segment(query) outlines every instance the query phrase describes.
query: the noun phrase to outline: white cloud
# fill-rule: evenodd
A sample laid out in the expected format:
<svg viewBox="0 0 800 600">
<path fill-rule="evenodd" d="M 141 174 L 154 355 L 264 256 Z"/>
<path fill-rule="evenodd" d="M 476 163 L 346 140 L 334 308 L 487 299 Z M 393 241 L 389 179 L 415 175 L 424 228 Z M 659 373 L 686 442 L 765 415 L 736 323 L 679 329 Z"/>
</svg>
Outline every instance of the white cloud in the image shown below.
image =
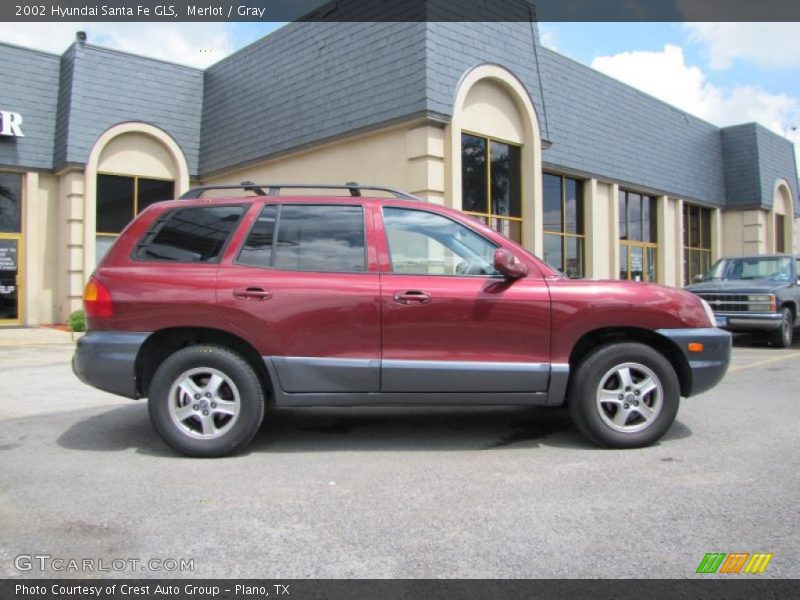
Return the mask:
<svg viewBox="0 0 800 600">
<path fill-rule="evenodd" d="M 541 45 L 552 50 L 557 50 L 556 44 L 557 36 L 557 30 L 551 26 L 546 26 L 540 22 L 538 26 L 539 30 L 539 36 Z"/>
<path fill-rule="evenodd" d="M 610 56 L 601 56 L 594 59 L 591 66 L 602 72 L 702 118 L 706 118 L 713 113 L 713 108 L 720 102 L 720 92 L 705 81 L 705 76 L 700 68 L 686 65 L 682 48 L 667 44 L 662 52 L 642 51 L 629 51 Z"/>
<path fill-rule="evenodd" d="M 196 67 L 205 67 L 229 55 L 237 46 L 230 26 L 224 23 L 124 23 L 0 23 L 0 37 L 4 42 L 61 54 L 74 41 L 76 31 L 85 31 L 88 36 L 88 42 L 115 49 Z"/>
<path fill-rule="evenodd" d="M 687 64 L 681 47 L 667 44 L 662 52 L 640 51 L 625 52 L 611 56 L 597 57 L 592 63 L 592 67 L 600 71 L 708 121 L 720 126 L 756 121 L 782 135 L 784 126 L 800 115 L 800 106 L 796 99 L 786 94 L 772 94 L 756 86 L 742 85 L 727 89 L 710 83 L 701 68 Z"/>
<path fill-rule="evenodd" d="M 682 48 L 667 44 L 662 52 L 639 51 L 625 52 L 611 56 L 604 56 L 594 59 L 591 67 L 686 111 L 719 126 L 724 126 L 752 122 L 757 122 L 780 135 L 784 135 L 795 143 L 800 143 L 800 131 L 793 131 L 786 125 L 792 123 L 800 125 L 800 105 L 796 99 L 786 94 L 772 94 L 754 85 L 741 85 L 728 89 L 710 83 L 700 68 L 686 64 Z"/>
<path fill-rule="evenodd" d="M 746 22 L 721 23 L 715 22 L 684 23 L 690 35 L 690 41 L 706 46 L 709 59 L 709 64 L 712 69 L 728 69 L 735 60 L 745 60 L 762 67 L 773 68 L 800 68 L 800 23 L 796 22 L 766 23 Z"/>
</svg>

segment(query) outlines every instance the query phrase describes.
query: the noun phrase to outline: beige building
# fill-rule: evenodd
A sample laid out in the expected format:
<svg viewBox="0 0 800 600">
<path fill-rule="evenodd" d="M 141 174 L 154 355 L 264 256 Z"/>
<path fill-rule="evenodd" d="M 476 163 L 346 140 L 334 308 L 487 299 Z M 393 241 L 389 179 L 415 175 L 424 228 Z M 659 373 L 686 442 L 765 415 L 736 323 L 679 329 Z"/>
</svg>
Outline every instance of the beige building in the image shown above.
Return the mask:
<svg viewBox="0 0 800 600">
<path fill-rule="evenodd" d="M 336 24 L 291 25 L 204 71 L 128 55 L 77 42 L 61 57 L 0 44 L 0 80 L 6 81 L 8 69 L 22 73 L 15 85 L 0 87 L 0 277 L 0 325 L 15 326 L 62 322 L 81 305 L 83 286 L 100 258 L 127 223 L 149 203 L 180 195 L 193 185 L 243 182 L 372 183 L 404 189 L 428 201 L 459 208 L 493 226 L 572 277 L 627 278 L 681 286 L 722 256 L 796 251 L 797 180 L 792 144 L 754 124 L 719 129 L 540 47 L 534 35 L 513 23 L 475 24 Z M 429 43 L 422 63 L 416 60 L 417 36 L 446 40 L 457 28 L 500 27 L 520 49 L 517 60 L 475 47 L 468 53 Z M 333 49 L 338 43 L 351 65 L 328 87 L 329 69 L 302 71 L 314 55 L 285 52 L 285 46 L 312 35 L 304 27 L 321 27 Z M 364 57 L 345 46 L 345 29 L 368 38 Z M 385 34 L 390 27 L 402 30 L 403 48 Z M 286 69 L 305 74 L 303 79 L 281 79 Z M 591 101 L 566 100 L 580 88 Z"/>
</svg>

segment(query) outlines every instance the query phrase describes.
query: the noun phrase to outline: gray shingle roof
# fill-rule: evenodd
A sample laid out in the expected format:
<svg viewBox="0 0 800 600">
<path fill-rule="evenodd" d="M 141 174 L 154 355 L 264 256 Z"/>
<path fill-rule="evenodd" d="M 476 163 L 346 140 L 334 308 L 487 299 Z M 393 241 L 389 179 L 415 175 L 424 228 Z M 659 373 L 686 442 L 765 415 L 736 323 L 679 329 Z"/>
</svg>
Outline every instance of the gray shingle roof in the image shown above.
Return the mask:
<svg viewBox="0 0 800 600">
<path fill-rule="evenodd" d="M 761 203 L 762 197 L 758 159 L 758 147 L 755 124 L 750 123 L 721 129 L 722 148 L 725 167 L 726 198 L 728 206 L 753 206 Z"/>
<path fill-rule="evenodd" d="M 37 169 L 52 169 L 59 78 L 60 60 L 58 56 L 7 45 L 0 43 L 0 109 L 21 113 L 23 119 L 22 130 L 24 138 L 0 137 L 0 166 L 13 166 L 22 165 Z"/>
<path fill-rule="evenodd" d="M 715 205 L 724 205 L 725 194 L 720 129 L 633 88 L 545 48 L 542 52 L 542 77 L 553 146 L 544 152 L 543 161 L 548 164 L 606 177 L 617 181 Z"/>
<path fill-rule="evenodd" d="M 451 116 L 458 84 L 466 71 L 480 64 L 491 63 L 501 65 L 514 74 L 525 86 L 537 112 L 543 137 L 548 138 L 537 68 L 537 52 L 541 53 L 541 48 L 535 45 L 536 28 L 532 23 L 519 22 L 461 23 L 434 22 L 427 24 L 426 49 L 427 54 L 428 108 L 435 113 Z"/>
<path fill-rule="evenodd" d="M 198 173 L 198 165 L 202 103 L 203 72 L 200 70 L 83 44 L 74 44 L 65 55 L 62 77 L 60 109 L 65 110 L 59 116 L 59 126 L 56 141 L 56 168 L 65 163 L 85 163 L 98 136 L 109 127 L 124 121 L 139 121 L 151 124 L 162 129 L 172 136 L 181 148 L 187 160 L 191 174 Z"/>
<path fill-rule="evenodd" d="M 208 173 L 367 127 L 415 114 L 425 109 L 425 23 L 292 23 L 206 70 L 202 135 L 201 172 Z"/>
<path fill-rule="evenodd" d="M 789 141 L 754 123 L 723 128 L 721 132 L 723 143 L 727 197 L 727 206 L 771 208 L 773 204 L 775 186 L 778 180 L 786 179 L 795 200 L 795 212 L 800 216 L 800 207 L 798 201 L 798 182 L 796 177 L 791 177 L 794 167 L 794 159 L 793 146 Z"/>
<path fill-rule="evenodd" d="M 798 179 L 789 175 L 796 172 L 794 149 L 794 145 L 786 139 L 775 134 L 759 124 L 754 124 L 758 146 L 758 161 L 761 189 L 761 205 L 770 208 L 773 204 L 773 198 L 775 183 L 780 179 L 787 179 L 794 201 L 794 210 L 796 215 L 800 216 L 800 200 L 798 194 Z"/>
</svg>

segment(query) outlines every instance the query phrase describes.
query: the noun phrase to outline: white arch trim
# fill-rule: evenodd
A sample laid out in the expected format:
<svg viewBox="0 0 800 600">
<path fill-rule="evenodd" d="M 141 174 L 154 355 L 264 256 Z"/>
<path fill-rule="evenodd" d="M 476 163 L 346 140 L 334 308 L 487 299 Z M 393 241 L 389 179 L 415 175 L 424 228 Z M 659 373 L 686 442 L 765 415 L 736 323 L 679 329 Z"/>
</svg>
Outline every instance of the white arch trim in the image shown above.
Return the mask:
<svg viewBox="0 0 800 600">
<path fill-rule="evenodd" d="M 791 189 L 788 183 L 785 179 L 777 179 L 773 189 L 772 204 L 769 215 L 768 228 L 769 247 L 767 251 L 772 252 L 776 251 L 777 233 L 775 230 L 778 199 L 785 196 L 786 202 L 784 209 L 784 239 L 787 246 L 786 251 L 793 254 L 796 250 L 794 247 L 794 231 L 795 217 L 794 206 L 795 200 L 792 195 Z"/>
<path fill-rule="evenodd" d="M 84 277 L 86 281 L 95 267 L 96 261 L 95 235 L 96 229 L 96 186 L 98 167 L 103 151 L 112 140 L 124 134 L 137 133 L 146 135 L 156 140 L 167 150 L 174 163 L 177 175 L 176 184 L 177 196 L 188 190 L 190 178 L 187 161 L 180 147 L 174 139 L 162 129 L 147 123 L 139 122 L 125 122 L 113 126 L 107 129 L 98 137 L 89 154 L 84 175 L 83 251 L 84 261 Z"/>
<path fill-rule="evenodd" d="M 541 138 L 539 120 L 533 103 L 525 87 L 515 75 L 500 65 L 492 64 L 481 64 L 465 72 L 458 84 L 454 98 L 452 118 L 448 127 L 450 133 L 447 137 L 450 160 L 449 184 L 445 202 L 454 208 L 461 209 L 462 188 L 461 177 L 461 136 L 463 125 L 462 116 L 469 93 L 478 82 L 489 81 L 498 85 L 512 98 L 521 118 L 524 129 L 522 156 L 522 175 L 523 217 L 525 225 L 523 229 L 523 244 L 541 256 L 543 248 L 542 215 Z"/>
</svg>

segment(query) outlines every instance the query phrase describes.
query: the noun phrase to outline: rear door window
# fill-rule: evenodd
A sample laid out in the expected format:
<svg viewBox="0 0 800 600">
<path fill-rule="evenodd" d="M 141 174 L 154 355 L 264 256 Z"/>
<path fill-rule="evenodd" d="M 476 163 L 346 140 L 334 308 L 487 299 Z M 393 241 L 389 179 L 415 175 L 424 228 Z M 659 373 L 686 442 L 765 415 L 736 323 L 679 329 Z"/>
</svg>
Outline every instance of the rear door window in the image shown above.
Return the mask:
<svg viewBox="0 0 800 600">
<path fill-rule="evenodd" d="M 171 211 L 162 216 L 147 233 L 134 251 L 134 258 L 138 260 L 189 263 L 214 263 L 219 261 L 223 250 L 237 226 L 245 210 L 242 205 L 235 206 L 205 206 L 184 208 Z"/>
<path fill-rule="evenodd" d="M 366 272 L 364 212 L 362 206 L 336 205 L 299 205 L 285 204 L 265 206 L 251 230 L 240 252 L 237 262 L 244 265 L 299 271 L 328 272 Z"/>
</svg>

